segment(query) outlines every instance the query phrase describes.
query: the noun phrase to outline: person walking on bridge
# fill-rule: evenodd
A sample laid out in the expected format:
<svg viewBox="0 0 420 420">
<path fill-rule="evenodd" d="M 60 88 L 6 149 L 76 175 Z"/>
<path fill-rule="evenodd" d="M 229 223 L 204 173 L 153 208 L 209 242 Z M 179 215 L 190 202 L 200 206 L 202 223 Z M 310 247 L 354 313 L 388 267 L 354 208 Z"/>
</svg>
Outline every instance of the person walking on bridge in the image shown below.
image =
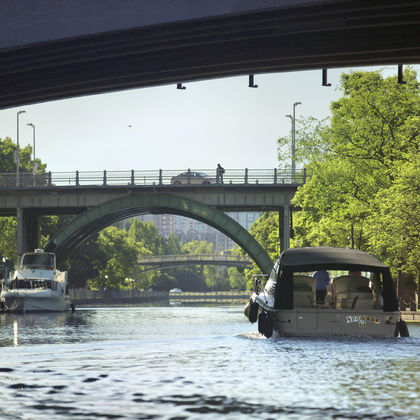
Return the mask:
<svg viewBox="0 0 420 420">
<path fill-rule="evenodd" d="M 216 183 L 220 183 L 223 184 L 223 174 L 225 173 L 225 169 L 219 164 L 217 165 L 216 172 Z"/>
</svg>

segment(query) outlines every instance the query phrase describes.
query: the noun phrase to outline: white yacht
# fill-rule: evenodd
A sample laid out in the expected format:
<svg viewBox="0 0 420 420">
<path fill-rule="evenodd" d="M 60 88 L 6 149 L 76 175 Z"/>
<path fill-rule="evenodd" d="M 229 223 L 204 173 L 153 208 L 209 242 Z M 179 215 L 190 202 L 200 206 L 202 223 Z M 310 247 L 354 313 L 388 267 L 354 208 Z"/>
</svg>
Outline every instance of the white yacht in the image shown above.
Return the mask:
<svg viewBox="0 0 420 420">
<path fill-rule="evenodd" d="M 55 254 L 46 252 L 37 248 L 34 252 L 23 253 L 18 259 L 18 263 L 14 272 L 10 275 L 9 279 L 3 282 L 0 298 L 3 308 L 7 311 L 15 312 L 40 311 L 54 312 L 61 311 L 69 311 L 71 303 L 67 292 L 67 272 L 62 272 L 56 269 L 56 258 Z"/>
<path fill-rule="evenodd" d="M 380 337 L 409 336 L 405 322 L 401 320 L 395 288 L 389 268 L 375 257 L 359 250 L 327 247 L 307 247 L 305 248 L 291 248 L 283 252 L 274 267 L 264 287 L 258 279 L 256 283 L 256 289 L 244 311 L 245 314 L 252 323 L 258 321 L 259 332 L 270 338 L 274 330 L 281 336 L 313 337 L 318 336 L 365 336 Z M 319 270 L 326 270 L 331 278 L 327 291 L 325 300 L 321 303 L 316 301 L 316 281 L 312 274 Z"/>
</svg>

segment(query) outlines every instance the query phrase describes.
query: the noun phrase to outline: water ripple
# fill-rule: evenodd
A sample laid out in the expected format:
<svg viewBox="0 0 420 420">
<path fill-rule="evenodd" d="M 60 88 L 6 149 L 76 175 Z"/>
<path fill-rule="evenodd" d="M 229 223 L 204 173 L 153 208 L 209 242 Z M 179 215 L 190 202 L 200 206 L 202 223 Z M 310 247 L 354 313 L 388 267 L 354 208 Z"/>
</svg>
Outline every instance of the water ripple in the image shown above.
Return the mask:
<svg viewBox="0 0 420 420">
<path fill-rule="evenodd" d="M 64 419 L 222 419 L 328 419 L 419 420 L 420 406 L 420 379 L 418 373 L 420 362 L 420 326 L 409 326 L 412 337 L 383 340 L 367 338 L 300 339 L 296 338 L 264 338 L 243 317 L 241 308 L 179 308 L 123 308 L 78 310 L 76 315 L 16 317 L 0 314 L 0 350 L 3 362 L 0 368 L 1 419 Z M 10 326 L 18 323 L 17 330 Z"/>
</svg>

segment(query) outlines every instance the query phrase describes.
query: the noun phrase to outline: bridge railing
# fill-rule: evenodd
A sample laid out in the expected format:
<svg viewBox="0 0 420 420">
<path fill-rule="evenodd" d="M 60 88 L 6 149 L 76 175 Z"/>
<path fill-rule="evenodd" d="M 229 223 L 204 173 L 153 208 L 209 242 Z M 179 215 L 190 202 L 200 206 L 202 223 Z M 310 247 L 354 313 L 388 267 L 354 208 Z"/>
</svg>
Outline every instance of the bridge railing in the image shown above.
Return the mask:
<svg viewBox="0 0 420 420">
<path fill-rule="evenodd" d="M 142 186 L 171 185 L 175 187 L 181 185 L 212 185 L 217 183 L 216 169 L 160 170 L 101 171 L 50 172 L 34 174 L 21 172 L 18 177 L 13 173 L 0 173 L 0 188 L 33 187 L 49 187 L 60 186 L 64 187 L 95 186 L 119 186 L 123 185 Z M 236 185 L 259 184 L 269 185 L 278 184 L 305 184 L 307 177 L 306 169 L 300 169 L 292 173 L 291 169 L 245 169 L 226 169 L 223 178 L 223 183 Z"/>
<path fill-rule="evenodd" d="M 239 262 L 250 263 L 251 261 L 250 257 L 239 255 L 225 255 L 203 254 L 182 254 L 180 255 L 160 255 L 143 257 L 136 263 L 139 265 L 151 265 L 159 263 L 172 262 L 207 261 L 220 262 Z"/>
</svg>

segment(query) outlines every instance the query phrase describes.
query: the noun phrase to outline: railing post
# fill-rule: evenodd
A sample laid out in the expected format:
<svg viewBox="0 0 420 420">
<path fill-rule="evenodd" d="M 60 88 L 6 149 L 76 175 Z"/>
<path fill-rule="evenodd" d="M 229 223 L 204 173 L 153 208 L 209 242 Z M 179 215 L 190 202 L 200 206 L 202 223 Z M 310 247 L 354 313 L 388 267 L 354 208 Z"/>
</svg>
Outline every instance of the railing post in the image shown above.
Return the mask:
<svg viewBox="0 0 420 420">
<path fill-rule="evenodd" d="M 135 183 L 135 181 L 134 170 L 131 170 L 131 185 L 134 185 Z"/>
<path fill-rule="evenodd" d="M 163 179 L 162 174 L 162 169 L 159 169 L 159 185 L 162 185 L 163 184 L 162 177 Z"/>
<path fill-rule="evenodd" d="M 274 168 L 274 184 L 277 184 L 277 168 Z"/>
<path fill-rule="evenodd" d="M 107 184 L 107 173 L 105 169 L 103 172 L 103 185 L 106 186 Z"/>
<path fill-rule="evenodd" d="M 304 170 L 303 183 L 304 185 L 306 182 L 307 174 L 307 170 L 305 166 Z"/>
<path fill-rule="evenodd" d="M 248 184 L 248 168 L 245 168 L 245 184 Z"/>
<path fill-rule="evenodd" d="M 190 167 L 187 172 L 187 183 L 190 184 L 190 182 L 191 172 Z"/>
<path fill-rule="evenodd" d="M 80 171 L 76 170 L 76 186 L 77 186 L 81 185 L 79 183 L 79 172 Z"/>
<path fill-rule="evenodd" d="M 52 178 L 51 171 L 49 171 L 48 174 L 48 186 L 51 187 L 52 182 Z"/>
</svg>

